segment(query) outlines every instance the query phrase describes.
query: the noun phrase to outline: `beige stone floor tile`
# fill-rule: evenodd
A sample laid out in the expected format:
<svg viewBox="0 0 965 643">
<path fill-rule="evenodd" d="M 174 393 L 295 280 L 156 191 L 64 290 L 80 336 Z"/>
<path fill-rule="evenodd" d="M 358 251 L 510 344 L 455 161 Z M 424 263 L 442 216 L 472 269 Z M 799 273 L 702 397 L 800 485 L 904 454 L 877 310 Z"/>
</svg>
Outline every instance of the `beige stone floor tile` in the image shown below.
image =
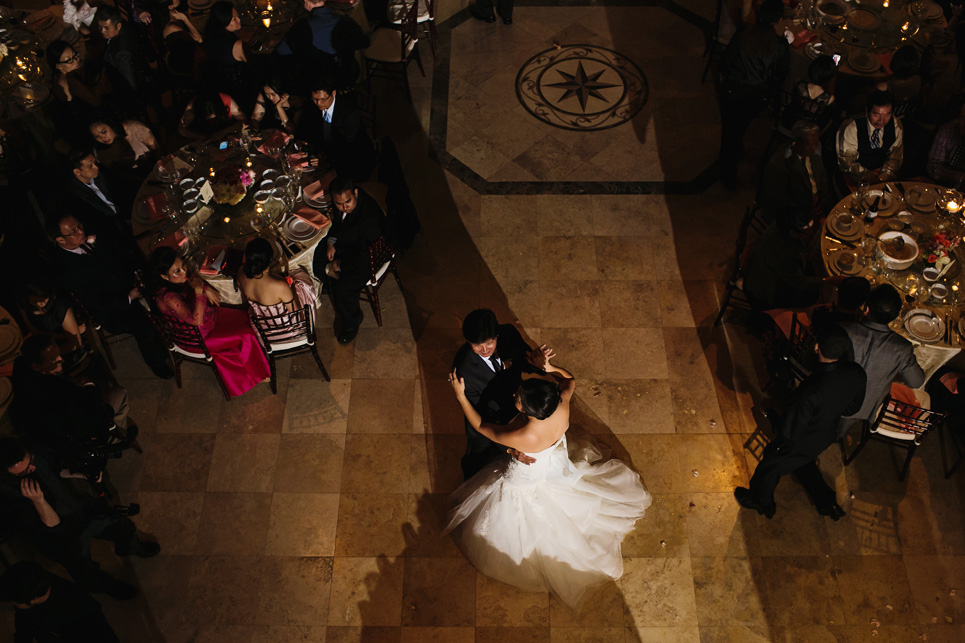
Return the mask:
<svg viewBox="0 0 965 643">
<path fill-rule="evenodd" d="M 652 493 L 680 493 L 684 491 L 683 476 L 679 463 L 676 445 L 677 437 L 670 435 L 620 435 L 618 441 L 611 445 L 614 449 L 613 456 L 624 461 L 635 470 L 639 472 L 647 489 Z"/>
<path fill-rule="evenodd" d="M 257 626 L 229 624 L 220 626 L 210 625 L 211 626 L 204 625 L 200 626 L 190 640 L 200 643 L 231 643 L 235 642 L 248 643 L 252 641 L 256 631 L 263 629 Z"/>
<path fill-rule="evenodd" d="M 409 468 L 409 448 L 413 436 L 394 434 L 350 434 L 346 436 L 344 463 L 348 464 L 343 469 L 341 492 L 378 493 L 404 493 L 408 491 Z"/>
<path fill-rule="evenodd" d="M 449 535 L 440 535 L 447 523 L 448 494 L 409 493 L 407 505 L 407 521 L 403 529 L 405 541 L 405 554 L 406 558 L 423 557 L 453 557 L 457 558 L 462 556 Z"/>
<path fill-rule="evenodd" d="M 670 385 L 665 379 L 617 379 L 607 381 L 605 394 L 607 399 L 607 403 L 610 429 L 616 434 L 675 434 L 674 420 L 670 411 Z"/>
<path fill-rule="evenodd" d="M 764 576 L 767 590 L 765 605 L 767 622 L 772 625 L 788 626 L 821 625 L 844 625 L 844 607 L 838 585 L 835 580 L 830 558 L 823 556 L 763 557 Z"/>
<path fill-rule="evenodd" d="M 656 220 L 655 211 L 663 207 L 664 196 L 625 196 L 601 195 L 592 198 L 588 206 L 592 216 L 593 234 L 600 236 L 620 237 L 633 236 L 654 236 L 660 229 L 655 226 Z"/>
<path fill-rule="evenodd" d="M 732 492 L 719 493 L 693 493 L 687 495 L 687 517 L 688 539 L 691 557 L 742 557 L 759 555 L 761 551 L 759 542 L 756 515 L 742 509 L 735 499 Z"/>
<path fill-rule="evenodd" d="M 191 493 L 173 492 L 145 492 L 137 493 L 137 501 L 141 508 L 136 520 L 136 524 L 141 534 L 149 534 L 156 542 L 160 543 L 163 553 L 173 555 L 194 553 L 195 543 L 200 523 L 205 494 L 198 492 Z"/>
<path fill-rule="evenodd" d="M 690 558 L 638 558 L 625 561 L 624 575 L 619 582 L 625 601 L 628 624 L 666 627 L 697 626 L 697 617 L 693 574 Z"/>
<path fill-rule="evenodd" d="M 193 570 L 186 595 L 180 603 L 188 623 L 201 624 L 207 626 L 238 625 L 254 625 L 265 581 L 263 573 L 264 559 L 258 557 L 220 556 L 205 556 L 198 558 Z"/>
<path fill-rule="evenodd" d="M 626 636 L 624 628 L 620 627 L 614 628 L 590 628 L 567 627 L 563 628 L 550 628 L 550 643 L 610 643 L 616 641 L 620 642 L 624 641 Z"/>
<path fill-rule="evenodd" d="M 409 488 L 414 492 L 451 493 L 464 481 L 460 461 L 466 447 L 466 438 L 462 435 L 412 435 L 411 440 L 411 447 L 409 465 Z"/>
<path fill-rule="evenodd" d="M 539 283 L 540 317 L 543 328 L 599 328 L 600 322 L 599 294 L 602 290 L 599 281 L 551 281 L 543 279 Z"/>
<path fill-rule="evenodd" d="M 599 236 L 595 238 L 596 244 L 596 264 L 600 279 L 625 281 L 630 280 L 653 280 L 655 276 L 654 265 L 653 242 L 649 237 L 636 236 L 603 237 Z"/>
<path fill-rule="evenodd" d="M 269 386 L 258 386 L 229 404 L 223 404 L 218 425 L 218 433 L 257 433 L 276 434 L 281 432 L 284 418 L 289 380 L 288 374 L 291 366 L 290 360 L 278 360 L 277 367 L 278 371 L 277 394 L 273 394 Z"/>
<path fill-rule="evenodd" d="M 346 436 L 338 434 L 283 434 L 280 439 L 274 473 L 273 491 L 278 492 L 301 493 L 337 493 L 340 489 Z"/>
<path fill-rule="evenodd" d="M 407 516 L 408 496 L 404 494 L 356 494 L 346 493 L 339 496 L 338 527 L 335 548 L 335 555 L 356 557 L 375 556 L 399 556 L 405 548 L 404 529 Z"/>
<path fill-rule="evenodd" d="M 691 564 L 693 568 L 698 620 L 702 626 L 730 626 L 765 627 L 764 596 L 766 592 L 763 563 L 760 558 L 710 557 L 691 557 Z"/>
<path fill-rule="evenodd" d="M 544 592 L 527 592 L 490 578 L 477 571 L 475 596 L 476 600 L 475 615 L 475 623 L 477 627 L 486 626 L 505 628 L 510 627 L 549 627 L 549 594 Z"/>
<path fill-rule="evenodd" d="M 530 231 L 535 229 L 537 220 L 537 197 L 524 195 L 486 195 L 480 197 L 480 222 L 484 236 L 514 236 L 521 230 Z"/>
<path fill-rule="evenodd" d="M 910 589 L 904 565 L 900 557 L 894 556 L 833 556 L 832 563 L 838 585 L 844 602 L 846 623 L 853 625 L 861 625 L 874 621 L 887 625 L 915 625 L 917 621 Z"/>
<path fill-rule="evenodd" d="M 413 378 L 417 372 L 416 367 L 416 350 L 410 329 L 364 328 L 359 331 L 355 341 L 355 359 L 352 378 L 376 378 L 399 379 Z"/>
<path fill-rule="evenodd" d="M 161 396 L 163 390 L 156 379 L 125 379 L 122 387 L 128 391 L 129 416 L 142 430 L 149 431 L 155 430 L 157 415 Z"/>
<path fill-rule="evenodd" d="M 285 641 L 289 643 L 310 643 L 322 641 L 326 641 L 326 627 L 317 625 L 309 625 L 305 626 L 297 625 L 274 625 L 255 628 L 250 643 L 276 643 L 280 641 Z"/>
<path fill-rule="evenodd" d="M 504 278 L 525 276 L 534 277 L 538 275 L 539 255 L 535 248 L 535 239 L 524 230 L 520 234 L 513 236 L 482 236 L 475 239 L 475 243 L 488 271 L 502 282 Z"/>
<path fill-rule="evenodd" d="M 167 632 L 190 622 L 191 615 L 186 609 L 185 600 L 195 565 L 202 561 L 201 557 L 169 554 L 162 543 L 162 553 L 151 559 L 133 561 L 136 581 L 140 596 L 136 601 L 143 601 L 144 609 L 150 620 L 162 633 Z M 104 600 L 102 604 L 110 622 L 116 626 L 133 619 L 127 618 L 132 611 L 130 603 Z M 120 612 L 120 618 L 111 618 L 115 611 Z"/>
<path fill-rule="evenodd" d="M 475 639 L 474 627 L 402 627 L 402 643 L 474 643 Z"/>
<path fill-rule="evenodd" d="M 262 588 L 261 599 L 256 618 L 257 623 L 274 626 L 298 626 L 309 628 L 327 623 L 332 576 L 332 558 L 271 557 L 264 560 L 265 583 Z"/>
<path fill-rule="evenodd" d="M 347 346 L 340 346 L 335 337 L 332 323 L 335 316 L 331 312 L 323 318 L 322 311 L 324 307 L 317 312 L 316 331 L 316 349 L 329 377 L 333 379 L 345 379 L 350 378 L 354 360 L 354 343 Z M 321 379 L 322 375 L 312 355 L 307 353 L 287 358 L 290 363 L 290 376 L 291 380 L 300 379 Z"/>
<path fill-rule="evenodd" d="M 830 540 L 832 555 L 901 555 L 902 549 L 896 521 L 896 508 L 902 499 L 900 495 L 868 492 L 857 492 L 854 498 L 850 498 L 845 507 L 846 515 L 837 522 L 831 521 L 826 525 Z"/>
<path fill-rule="evenodd" d="M 346 429 L 351 386 L 351 380 L 341 379 L 328 382 L 321 380 L 293 379 L 289 385 L 289 393 L 283 426 L 283 433 L 344 433 Z"/>
<path fill-rule="evenodd" d="M 249 435 L 219 434 L 216 439 L 207 486 L 208 491 L 271 492 L 279 447 L 280 436 L 255 434 Z"/>
<path fill-rule="evenodd" d="M 222 404 L 227 404 L 221 394 L 221 390 L 210 369 L 206 369 L 208 377 L 199 379 L 183 379 L 183 388 L 179 388 L 171 381 L 164 382 L 152 431 L 160 433 L 214 433 L 218 431 Z"/>
<path fill-rule="evenodd" d="M 688 293 L 682 281 L 666 280 L 658 280 L 656 284 L 659 301 L 659 310 L 664 326 L 683 328 L 695 326 L 695 316 Z"/>
<path fill-rule="evenodd" d="M 623 626 L 625 603 L 624 594 L 617 582 L 608 582 L 598 587 L 588 589 L 580 611 L 576 612 L 560 601 L 557 597 L 550 595 L 550 628 L 569 628 L 573 627 L 594 628 L 614 628 Z"/>
<path fill-rule="evenodd" d="M 609 411 L 606 393 L 608 384 L 592 378 L 579 378 L 577 391 L 571 402 L 571 426 L 581 426 L 591 434 L 612 434 L 609 424 Z"/>
<path fill-rule="evenodd" d="M 746 486 L 748 478 L 747 467 L 743 460 L 743 441 L 741 436 L 729 435 L 678 435 L 676 442 L 683 490 L 693 492 L 732 492 L 736 486 Z"/>
<path fill-rule="evenodd" d="M 626 628 L 626 642 L 631 643 L 700 643 L 701 639 L 697 627 L 656 627 L 634 626 Z"/>
<path fill-rule="evenodd" d="M 659 294 L 652 281 L 608 281 L 602 284 L 601 297 L 601 323 L 604 328 L 659 327 L 667 323 L 662 318 Z"/>
<path fill-rule="evenodd" d="M 336 535 L 339 499 L 339 494 L 321 493 L 316 494 L 304 493 L 274 493 L 271 498 L 270 513 L 270 522 L 264 552 L 269 556 L 332 556 L 334 552 Z"/>
<path fill-rule="evenodd" d="M 328 626 L 326 632 L 325 643 L 401 643 L 401 627 L 395 626 L 333 627 Z"/>
<path fill-rule="evenodd" d="M 452 150 L 453 156 L 458 159 L 482 177 L 489 177 L 513 159 L 504 155 L 484 139 L 477 135 L 470 138 L 457 148 Z M 522 167 L 527 168 L 520 163 Z"/>
<path fill-rule="evenodd" d="M 405 561 L 402 625 L 432 627 L 457 627 L 472 626 L 475 620 L 476 600 L 475 594 L 476 582 L 474 568 L 463 558 L 413 558 Z"/>
<path fill-rule="evenodd" d="M 406 433 L 411 431 L 412 408 L 414 401 L 414 388 L 412 379 L 393 380 L 389 379 L 355 379 L 352 383 L 352 395 L 350 399 L 347 429 L 348 433 Z"/>
<path fill-rule="evenodd" d="M 550 643 L 550 628 L 546 627 L 499 627 L 477 626 L 475 629 L 476 643 Z"/>
<path fill-rule="evenodd" d="M 641 379 L 668 378 L 669 372 L 662 328 L 604 328 L 602 332 L 604 343 L 604 348 L 606 375 L 608 379 Z"/>
<path fill-rule="evenodd" d="M 540 335 L 540 342 L 555 351 L 558 356 L 553 361 L 573 373 L 581 382 L 585 379 L 603 378 L 604 374 L 604 361 L 602 355 L 602 338 L 597 330 L 580 328 L 553 328 L 543 330 Z"/>
<path fill-rule="evenodd" d="M 624 557 L 637 558 L 648 558 L 669 557 L 676 558 L 687 557 L 691 555 L 688 542 L 685 496 L 677 494 L 654 494 L 652 503 L 643 517 L 636 524 L 634 530 L 627 535 L 622 544 L 622 553 Z"/>
<path fill-rule="evenodd" d="M 406 561 L 400 558 L 351 558 L 339 557 L 334 559 L 332 587 L 328 623 L 330 633 L 332 626 L 351 626 L 380 627 L 401 624 L 403 578 Z M 375 637 L 371 640 L 391 640 L 387 632 L 378 631 L 380 638 Z M 366 637 L 337 639 L 348 641 L 365 641 Z"/>
<path fill-rule="evenodd" d="M 832 521 L 818 513 L 804 490 L 791 475 L 779 483 L 775 498 L 778 509 L 772 520 L 756 514 L 757 530 L 760 546 L 760 554 L 766 556 L 791 556 L 795 555 L 822 556 L 830 553 L 830 539 L 828 533 L 828 526 Z"/>
<path fill-rule="evenodd" d="M 898 532 L 903 552 L 919 555 L 937 554 L 942 555 L 965 555 L 965 523 L 959 498 L 952 494 L 933 494 L 923 497 L 909 494 L 905 496 L 897 506 L 897 516 Z"/>
<path fill-rule="evenodd" d="M 927 636 L 926 640 L 932 643 L 955 643 L 965 639 L 965 625 L 961 624 L 938 624 L 934 625 L 930 624 L 926 624 L 922 626 L 923 636 Z"/>
<path fill-rule="evenodd" d="M 215 436 L 208 434 L 176 434 L 142 433 L 138 439 L 144 452 L 139 458 L 142 470 L 139 488 L 144 491 L 205 491 L 210 465 L 215 443 Z"/>
<path fill-rule="evenodd" d="M 223 556 L 258 556 L 263 553 L 266 537 L 269 527 L 269 511 L 271 500 L 271 493 L 252 493 L 208 492 L 205 496 L 196 542 L 196 553 Z"/>
<path fill-rule="evenodd" d="M 572 237 L 576 236 L 589 237 L 595 234 L 592 215 L 591 207 L 594 201 L 585 197 L 576 197 L 569 195 L 537 195 L 536 200 L 537 228 L 539 236 L 558 237 Z"/>
<path fill-rule="evenodd" d="M 919 556 L 905 552 L 903 556 L 909 583 L 917 610 L 918 621 L 922 624 L 962 624 L 965 620 L 965 598 L 961 587 L 962 583 L 961 579 L 965 577 L 965 556 Z"/>
<path fill-rule="evenodd" d="M 561 141 L 554 132 L 539 140 L 522 153 L 511 160 L 543 181 L 562 180 L 582 163 L 581 161 L 566 144 Z"/>
<path fill-rule="evenodd" d="M 490 184 L 504 182 L 522 182 L 537 181 L 538 177 L 525 170 L 512 160 L 501 167 L 496 171 L 487 177 L 487 180 Z"/>
<path fill-rule="evenodd" d="M 401 320 L 399 325 L 406 329 L 416 325 L 433 329 L 441 327 L 459 329 L 464 314 L 478 306 L 479 289 L 467 286 L 463 279 L 431 276 L 409 273 L 403 277 L 406 290 L 405 302 L 400 294 L 398 304 L 384 304 L 394 306 Z M 412 322 L 408 315 L 411 311 L 419 316 L 418 322 Z M 374 319 L 369 327 L 376 328 Z M 384 328 L 394 328 L 384 322 Z"/>
<path fill-rule="evenodd" d="M 595 264 L 596 256 L 595 243 L 593 237 L 561 237 L 541 236 L 538 241 L 539 263 L 539 279 L 544 280 L 569 280 L 574 281 L 595 277 L 593 270 Z"/>
<path fill-rule="evenodd" d="M 726 627 L 699 627 L 699 643 L 771 643 L 780 639 L 771 637 L 768 628 L 762 627 L 724 626 Z"/>
<path fill-rule="evenodd" d="M 541 326 L 541 305 L 539 280 L 517 276 L 512 278 L 501 277 L 499 282 L 487 279 L 480 285 L 480 306 L 494 310 L 501 322 L 513 322 L 532 332 L 537 332 Z"/>
</svg>

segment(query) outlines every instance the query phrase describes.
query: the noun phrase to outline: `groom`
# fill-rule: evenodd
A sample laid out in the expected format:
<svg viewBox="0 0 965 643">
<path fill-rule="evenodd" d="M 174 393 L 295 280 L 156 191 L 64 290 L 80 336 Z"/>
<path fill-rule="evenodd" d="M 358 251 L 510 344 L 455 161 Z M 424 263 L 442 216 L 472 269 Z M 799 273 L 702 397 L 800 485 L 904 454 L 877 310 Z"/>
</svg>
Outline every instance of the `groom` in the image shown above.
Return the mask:
<svg viewBox="0 0 965 643">
<path fill-rule="evenodd" d="M 453 367 L 465 382 L 465 393 L 468 400 L 480 414 L 484 422 L 506 424 L 518 414 L 514 397 L 521 382 L 523 372 L 541 373 L 542 371 L 526 360 L 531 348 L 511 324 L 500 325 L 494 313 L 487 309 L 479 309 L 468 313 L 461 328 L 466 341 L 454 358 Z M 507 449 L 478 433 L 467 421 L 465 425 L 467 436 L 467 450 L 460 463 L 466 480 Z M 527 464 L 536 461 L 519 452 L 507 450 L 520 461 Z"/>
</svg>

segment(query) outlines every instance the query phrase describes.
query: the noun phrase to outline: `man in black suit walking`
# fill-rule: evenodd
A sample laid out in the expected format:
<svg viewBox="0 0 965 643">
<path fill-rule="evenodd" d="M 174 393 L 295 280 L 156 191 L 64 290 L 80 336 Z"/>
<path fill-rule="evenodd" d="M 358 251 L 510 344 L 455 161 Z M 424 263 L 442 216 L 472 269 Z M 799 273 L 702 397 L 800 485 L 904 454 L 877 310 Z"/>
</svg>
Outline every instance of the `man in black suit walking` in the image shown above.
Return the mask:
<svg viewBox="0 0 965 643">
<path fill-rule="evenodd" d="M 776 438 L 763 450 L 763 456 L 747 488 L 737 487 L 733 493 L 740 504 L 769 518 L 775 514 L 774 491 L 781 477 L 792 472 L 805 488 L 820 514 L 837 520 L 845 514 L 836 501 L 834 490 L 827 485 L 816 463 L 818 456 L 837 439 L 837 426 L 842 415 L 851 415 L 860 408 L 865 395 L 866 377 L 864 370 L 857 364 L 843 359 L 851 348 L 851 341 L 843 328 L 834 324 L 818 332 L 816 351 L 819 363 L 810 376 L 804 380 L 798 388 L 784 418 L 775 423 Z"/>
<path fill-rule="evenodd" d="M 487 309 L 478 309 L 468 314 L 463 322 L 462 329 L 466 342 L 458 351 L 453 361 L 453 367 L 465 382 L 466 397 L 487 423 L 506 424 L 518 414 L 514 397 L 520 385 L 523 372 L 543 373 L 528 361 L 528 354 L 532 349 L 523 339 L 516 328 L 508 324 L 499 325 L 494 313 Z M 465 479 L 469 479 L 490 461 L 501 454 L 506 449 L 477 432 L 467 421 L 465 427 L 467 438 L 467 448 L 461 462 Z M 522 453 L 508 450 L 514 457 L 527 464 L 535 461 Z"/>
<path fill-rule="evenodd" d="M 353 342 L 363 318 L 358 295 L 370 278 L 370 270 L 368 249 L 385 231 L 385 215 L 377 202 L 349 178 L 337 177 L 330 183 L 329 190 L 336 210 L 331 229 L 327 238 L 328 243 L 326 251 L 316 250 L 313 260 L 313 272 L 319 280 L 324 281 L 323 274 L 328 276 L 328 284 L 332 289 L 338 324 L 336 334 L 339 344 L 346 345 Z"/>
</svg>

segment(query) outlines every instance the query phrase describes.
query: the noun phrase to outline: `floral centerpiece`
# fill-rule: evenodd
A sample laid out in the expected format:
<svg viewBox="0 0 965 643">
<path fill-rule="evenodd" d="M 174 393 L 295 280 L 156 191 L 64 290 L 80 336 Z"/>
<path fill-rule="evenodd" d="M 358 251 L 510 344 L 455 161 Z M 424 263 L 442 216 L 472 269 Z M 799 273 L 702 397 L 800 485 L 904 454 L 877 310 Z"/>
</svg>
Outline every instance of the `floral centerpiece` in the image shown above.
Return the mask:
<svg viewBox="0 0 965 643">
<path fill-rule="evenodd" d="M 948 230 L 943 230 L 936 233 L 930 240 L 923 244 L 923 255 L 926 265 L 941 270 L 953 260 L 951 253 L 958 244 L 960 240 L 959 235 L 952 235 Z"/>
<path fill-rule="evenodd" d="M 246 195 L 249 187 L 254 183 L 255 173 L 249 169 L 237 166 L 227 166 L 219 169 L 215 172 L 211 180 L 211 184 L 214 195 L 213 200 L 219 204 L 233 206 L 242 201 Z"/>
</svg>

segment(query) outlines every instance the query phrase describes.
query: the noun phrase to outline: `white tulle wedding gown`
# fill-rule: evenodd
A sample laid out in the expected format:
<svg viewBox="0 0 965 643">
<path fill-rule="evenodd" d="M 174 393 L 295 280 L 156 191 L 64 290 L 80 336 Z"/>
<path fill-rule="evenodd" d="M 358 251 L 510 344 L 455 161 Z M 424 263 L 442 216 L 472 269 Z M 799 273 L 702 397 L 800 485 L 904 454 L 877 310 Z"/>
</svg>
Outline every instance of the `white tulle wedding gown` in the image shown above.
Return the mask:
<svg viewBox="0 0 965 643">
<path fill-rule="evenodd" d="M 474 566 L 488 576 L 528 591 L 551 591 L 572 608 L 578 609 L 587 589 L 621 576 L 624 569 L 620 543 L 651 503 L 651 496 L 642 485 L 639 475 L 617 459 L 595 465 L 602 457 L 600 451 L 586 441 L 568 440 L 565 434 L 552 447 L 531 455 L 536 463 L 525 465 L 513 459 L 495 462 L 466 482 L 453 493 L 446 532 L 452 531 L 456 543 Z"/>
</svg>

